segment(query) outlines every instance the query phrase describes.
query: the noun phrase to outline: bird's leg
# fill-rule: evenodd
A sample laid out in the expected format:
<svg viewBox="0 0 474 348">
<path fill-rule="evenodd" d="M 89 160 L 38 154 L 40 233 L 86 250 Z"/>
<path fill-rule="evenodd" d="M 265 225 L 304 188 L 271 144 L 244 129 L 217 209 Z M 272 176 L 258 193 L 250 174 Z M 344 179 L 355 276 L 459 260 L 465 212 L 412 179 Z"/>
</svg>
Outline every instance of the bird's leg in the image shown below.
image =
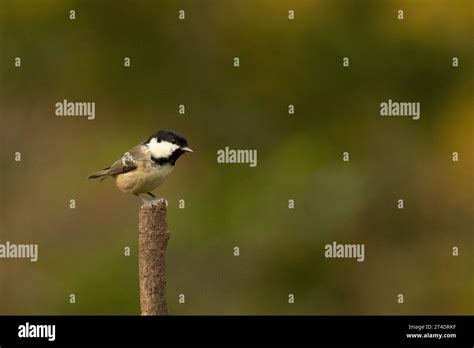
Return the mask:
<svg viewBox="0 0 474 348">
<path fill-rule="evenodd" d="M 142 197 L 138 194 L 134 193 L 135 196 L 141 200 L 141 202 L 145 205 L 150 204 L 154 201 L 147 200 Z"/>
<path fill-rule="evenodd" d="M 163 198 L 157 198 L 153 193 L 149 192 L 146 193 L 149 195 L 153 198 L 153 201 L 164 202 L 168 207 L 168 201 Z"/>
<path fill-rule="evenodd" d="M 168 201 L 163 198 L 157 198 L 153 193 L 149 192 L 146 193 L 151 196 L 154 199 L 152 200 L 147 200 L 143 198 L 137 194 L 133 194 L 137 197 L 144 203 L 142 204 L 151 204 L 154 202 L 164 202 L 168 207 Z"/>
</svg>

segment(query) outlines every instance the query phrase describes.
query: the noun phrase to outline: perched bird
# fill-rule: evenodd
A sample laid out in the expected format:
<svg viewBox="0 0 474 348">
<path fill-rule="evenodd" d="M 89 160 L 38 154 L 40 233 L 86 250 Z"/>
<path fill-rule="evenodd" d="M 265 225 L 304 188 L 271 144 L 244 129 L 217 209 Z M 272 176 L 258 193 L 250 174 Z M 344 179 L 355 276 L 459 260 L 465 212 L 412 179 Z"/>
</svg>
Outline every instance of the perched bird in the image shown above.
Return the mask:
<svg viewBox="0 0 474 348">
<path fill-rule="evenodd" d="M 131 193 L 135 195 L 145 203 L 150 203 L 138 194 L 146 193 L 156 200 L 156 196 L 151 191 L 158 187 L 172 171 L 178 158 L 186 152 L 193 152 L 188 146 L 187 140 L 183 136 L 176 132 L 169 130 L 160 130 L 142 143 L 136 146 L 124 154 L 122 158 L 110 166 L 100 171 L 90 175 L 89 179 L 101 178 L 101 181 L 108 177 L 113 177 L 119 189 L 126 193 Z"/>
</svg>

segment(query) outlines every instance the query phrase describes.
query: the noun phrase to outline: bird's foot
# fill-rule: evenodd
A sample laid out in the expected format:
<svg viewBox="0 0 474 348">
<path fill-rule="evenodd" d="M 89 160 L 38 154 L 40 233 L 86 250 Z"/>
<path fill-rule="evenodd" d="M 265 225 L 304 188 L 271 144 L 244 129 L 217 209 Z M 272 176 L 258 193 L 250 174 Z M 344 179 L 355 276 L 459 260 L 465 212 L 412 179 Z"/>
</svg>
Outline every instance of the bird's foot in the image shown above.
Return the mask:
<svg viewBox="0 0 474 348">
<path fill-rule="evenodd" d="M 152 201 L 150 202 L 155 203 L 165 203 L 166 206 L 168 206 L 168 201 L 166 199 L 162 198 L 156 198 Z"/>
<path fill-rule="evenodd" d="M 149 205 L 153 204 L 154 200 L 148 200 L 144 198 L 140 197 L 139 197 L 143 204 L 144 205 Z"/>
<path fill-rule="evenodd" d="M 168 206 L 168 202 L 166 199 L 162 198 L 156 198 L 155 196 L 153 200 L 148 200 L 142 197 L 137 194 L 135 194 L 136 197 L 140 199 L 144 206 L 145 205 L 151 205 L 155 203 L 165 203 L 166 206 Z"/>
</svg>

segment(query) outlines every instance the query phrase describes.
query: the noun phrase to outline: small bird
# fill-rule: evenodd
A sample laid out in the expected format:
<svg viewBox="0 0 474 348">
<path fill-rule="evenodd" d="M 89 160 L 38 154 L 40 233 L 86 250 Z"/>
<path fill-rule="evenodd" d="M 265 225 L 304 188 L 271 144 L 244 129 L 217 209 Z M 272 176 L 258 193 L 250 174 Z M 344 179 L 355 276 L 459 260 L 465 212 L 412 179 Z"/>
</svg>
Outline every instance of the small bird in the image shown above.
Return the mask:
<svg viewBox="0 0 474 348">
<path fill-rule="evenodd" d="M 108 177 L 114 177 L 118 188 L 125 193 L 131 193 L 138 197 L 146 204 L 151 202 L 138 195 L 146 193 L 156 200 L 156 196 L 151 191 L 158 187 L 172 171 L 178 158 L 187 152 L 193 152 L 188 146 L 187 140 L 177 132 L 169 130 L 160 130 L 142 143 L 136 146 L 127 152 L 117 161 L 110 166 L 98 172 L 92 174 L 87 178 L 92 179 L 101 178 L 101 181 Z"/>
</svg>

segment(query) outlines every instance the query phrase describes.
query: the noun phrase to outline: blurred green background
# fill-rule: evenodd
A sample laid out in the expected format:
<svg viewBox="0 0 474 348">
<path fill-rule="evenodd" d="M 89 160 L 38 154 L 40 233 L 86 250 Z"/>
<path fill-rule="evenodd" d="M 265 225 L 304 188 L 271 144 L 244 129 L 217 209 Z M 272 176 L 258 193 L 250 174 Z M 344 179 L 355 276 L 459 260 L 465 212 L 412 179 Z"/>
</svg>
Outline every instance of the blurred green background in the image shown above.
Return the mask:
<svg viewBox="0 0 474 348">
<path fill-rule="evenodd" d="M 184 134 L 195 152 L 180 159 L 173 174 L 156 193 L 169 199 L 168 300 L 171 314 L 474 314 L 473 242 L 474 210 L 473 165 L 473 2 L 468 1 L 359 1 L 355 0 L 261 1 L 32 1 L 2 1 L 0 5 L 0 54 L 2 141 L 0 243 L 39 243 L 39 261 L 0 259 L 0 314 L 138 314 L 137 200 L 118 191 L 110 179 L 102 183 L 86 180 L 87 175 L 106 166 L 159 129 L 174 129 Z M 379 117 L 379 104 L 387 100 L 421 102 L 421 120 Z M 258 149 L 258 166 L 217 164 L 216 151 L 225 147 Z M 54 104 L 63 100 L 96 102 L 96 120 L 55 116 Z M 324 258 L 325 243 L 365 243 L 366 261 Z M 405 210 L 395 208 L 399 197 L 405 199 Z M 186 21 L 177 20 L 179 9 L 186 10 Z M 342 68 L 342 57 L 350 57 L 350 68 Z M 22 57 L 22 68 L 14 68 L 14 57 Z M 178 115 L 178 104 L 186 104 L 186 115 Z M 123 67 L 123 57 L 131 57 L 131 68 Z M 342 162 L 342 152 L 350 152 L 350 163 Z M 287 115 L 288 104 L 295 104 L 295 115 Z M 234 56 L 240 57 L 240 69 L 232 66 Z M 452 246 L 459 246 L 460 256 L 452 257 Z M 399 292 L 405 295 L 404 305 L 396 303 Z M 186 295 L 186 304 L 177 303 L 180 292 Z M 22 152 L 22 162 L 13 161 L 16 151 Z M 460 162 L 451 161 L 453 151 L 459 152 Z M 405 20 L 397 20 L 397 10 L 404 10 Z M 178 209 L 178 199 L 185 199 L 186 209 Z M 452 67 L 452 57 L 459 57 L 459 68 Z M 295 210 L 288 209 L 288 199 L 295 199 Z M 288 304 L 288 293 L 295 294 L 295 304 Z M 123 255 L 127 245 L 133 250 L 130 258 Z M 288 20 L 289 9 L 294 9 L 296 20 Z M 76 304 L 68 303 L 70 293 L 76 294 Z M 69 209 L 69 199 L 76 199 L 76 209 Z M 234 245 L 240 247 L 240 257 L 233 256 Z M 69 20 L 70 9 L 76 10 L 76 20 Z"/>
</svg>

